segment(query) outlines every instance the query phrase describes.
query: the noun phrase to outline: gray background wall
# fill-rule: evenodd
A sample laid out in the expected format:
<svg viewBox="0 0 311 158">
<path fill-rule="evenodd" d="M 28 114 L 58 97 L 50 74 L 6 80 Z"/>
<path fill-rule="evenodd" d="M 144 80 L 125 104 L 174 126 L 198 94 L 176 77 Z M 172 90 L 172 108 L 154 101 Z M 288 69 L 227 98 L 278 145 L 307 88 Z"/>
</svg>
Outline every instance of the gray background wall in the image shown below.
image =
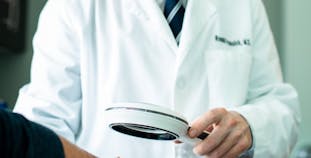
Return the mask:
<svg viewBox="0 0 311 158">
<path fill-rule="evenodd" d="M 32 55 L 32 38 L 35 31 L 36 30 L 37 20 L 42 7 L 45 4 L 46 0 L 27 0 L 28 4 L 27 9 L 27 21 L 26 28 L 27 26 L 26 39 L 26 46 L 25 51 L 19 54 L 10 54 L 6 53 L 6 54 L 0 52 L 0 99 L 6 100 L 11 107 L 14 105 L 16 98 L 18 94 L 18 89 L 23 85 L 29 81 L 30 68 Z"/>
<path fill-rule="evenodd" d="M 301 109 L 302 115 L 302 121 L 299 140 L 295 150 L 296 150 L 305 145 L 311 145 L 311 114 L 310 116 L 311 108 L 311 72 L 311 61 L 310 63 L 311 55 L 311 4 L 311 0 L 264 0 L 267 10 L 273 31 L 280 54 L 284 75 L 285 81 L 291 83 L 297 90 L 300 96 Z M 295 153 L 294 151 L 293 156 L 294 158 Z"/>
<path fill-rule="evenodd" d="M 285 76 L 286 80 L 292 83 L 297 89 L 300 96 L 302 115 L 303 118 L 298 146 L 307 144 L 311 144 L 311 114 L 310 116 L 311 108 L 311 67 L 311 17 L 310 19 L 311 11 L 311 0 L 284 0 L 284 8 L 283 17 L 284 21 L 282 24 L 283 28 L 284 40 L 281 46 L 283 47 L 284 51 L 284 63 Z"/>
<path fill-rule="evenodd" d="M 311 67 L 311 62 L 307 62 L 311 59 L 311 18 L 308 18 L 311 13 L 311 0 L 263 0 L 266 6 L 272 28 L 280 54 L 285 80 L 296 87 L 300 95 L 302 114 L 303 118 L 299 140 L 297 147 L 307 144 L 311 144 L 311 123 L 310 125 L 311 115 L 307 115 L 311 110 L 311 84 L 309 83 L 311 80 L 311 75 L 310 71 Z M 24 53 L 16 55 L 10 54 L 0 54 L 0 98 L 7 100 L 10 105 L 14 105 L 18 92 L 18 90 L 21 86 L 29 81 L 29 70 L 32 52 L 31 40 L 36 28 L 39 13 L 46 0 L 28 0 L 29 4 L 27 18 L 28 18 L 27 31 L 27 47 Z"/>
</svg>

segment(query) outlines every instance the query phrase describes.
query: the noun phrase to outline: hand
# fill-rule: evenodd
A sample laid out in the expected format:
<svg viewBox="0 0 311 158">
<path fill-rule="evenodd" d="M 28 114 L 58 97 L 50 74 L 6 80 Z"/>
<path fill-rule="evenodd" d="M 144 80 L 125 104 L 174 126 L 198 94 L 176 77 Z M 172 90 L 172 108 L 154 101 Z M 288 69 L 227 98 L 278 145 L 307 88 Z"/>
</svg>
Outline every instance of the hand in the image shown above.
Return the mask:
<svg viewBox="0 0 311 158">
<path fill-rule="evenodd" d="M 196 145 L 194 149 L 193 149 L 195 153 L 202 156 L 206 156 L 210 158 L 218 158 L 222 157 L 229 158 L 233 158 L 237 157 L 252 146 L 252 138 L 250 129 L 249 125 L 245 119 L 239 113 L 232 111 L 228 111 L 223 108 L 217 108 L 209 111 L 203 115 L 193 122 L 189 131 L 189 136 L 194 138 L 204 131 L 209 131 L 210 135 L 204 140 Z"/>
<path fill-rule="evenodd" d="M 83 158 L 96 158 L 95 156 L 91 154 L 86 151 L 85 151 L 77 146 L 71 143 L 64 138 L 60 136 L 59 137 L 59 138 L 62 144 L 65 158 L 78 158 L 76 157 Z"/>
</svg>

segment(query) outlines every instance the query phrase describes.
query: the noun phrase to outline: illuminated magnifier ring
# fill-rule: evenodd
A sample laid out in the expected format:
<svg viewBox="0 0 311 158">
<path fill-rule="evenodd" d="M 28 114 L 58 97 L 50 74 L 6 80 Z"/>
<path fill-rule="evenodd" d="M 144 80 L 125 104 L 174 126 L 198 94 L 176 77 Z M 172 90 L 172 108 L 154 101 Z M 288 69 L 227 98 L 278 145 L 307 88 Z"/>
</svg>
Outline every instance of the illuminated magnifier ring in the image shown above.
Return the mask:
<svg viewBox="0 0 311 158">
<path fill-rule="evenodd" d="M 177 139 L 189 142 L 194 141 L 187 136 L 187 132 L 189 128 L 188 124 L 185 118 L 177 113 L 169 109 L 160 106 L 144 103 L 117 103 L 110 107 L 105 110 L 105 115 L 106 121 L 109 127 L 114 130 L 121 133 L 136 137 L 148 139 L 159 140 L 175 140 Z M 209 134 L 204 133 L 198 138 L 203 139 Z"/>
</svg>

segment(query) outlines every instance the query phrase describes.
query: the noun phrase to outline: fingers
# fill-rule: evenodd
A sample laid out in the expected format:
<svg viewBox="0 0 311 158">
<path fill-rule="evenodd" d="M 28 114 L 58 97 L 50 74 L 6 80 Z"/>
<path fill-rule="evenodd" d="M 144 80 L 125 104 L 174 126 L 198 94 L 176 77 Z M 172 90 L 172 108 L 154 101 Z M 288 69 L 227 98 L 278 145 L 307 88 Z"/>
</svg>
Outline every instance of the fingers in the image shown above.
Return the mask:
<svg viewBox="0 0 311 158">
<path fill-rule="evenodd" d="M 242 137 L 244 138 L 240 141 L 238 141 L 238 143 L 231 148 L 228 152 L 223 155 L 223 157 L 230 158 L 236 158 L 240 156 L 241 154 L 242 153 L 251 147 L 249 145 L 248 141 L 249 142 L 246 137 Z"/>
<path fill-rule="evenodd" d="M 215 124 L 213 124 L 209 126 L 206 128 L 206 130 L 209 134 L 210 133 L 212 132 L 215 126 Z"/>
<path fill-rule="evenodd" d="M 206 139 L 204 140 L 194 148 L 194 152 L 200 155 L 206 154 L 211 152 L 216 148 L 222 143 L 224 143 L 224 139 L 228 136 L 234 127 L 234 123 L 230 123 L 227 119 L 225 115 L 221 121 L 220 121 L 218 125 L 214 127 L 214 129 Z"/>
<path fill-rule="evenodd" d="M 194 121 L 191 125 L 191 127 L 189 131 L 189 136 L 193 138 L 196 137 L 209 127 L 215 123 L 217 124 L 227 112 L 228 111 L 223 108 L 216 108 L 218 109 L 213 109 L 209 111 Z"/>
<path fill-rule="evenodd" d="M 251 146 L 252 142 L 251 132 L 248 124 L 244 117 L 242 117 L 239 113 L 231 111 L 227 111 L 221 108 L 212 110 L 196 120 L 192 125 L 191 129 L 199 133 L 205 130 L 212 130 L 207 138 L 201 142 L 194 148 L 194 152 L 199 155 L 204 155 L 210 157 L 238 157 L 242 152 L 247 150 Z M 196 132 L 193 136 L 198 136 Z"/>
<path fill-rule="evenodd" d="M 174 142 L 175 144 L 179 144 L 183 143 L 183 142 L 179 140 L 175 140 Z"/>
<path fill-rule="evenodd" d="M 212 151 L 207 154 L 209 158 L 210 157 L 224 157 L 225 154 L 229 151 L 236 145 L 237 145 L 240 140 L 241 142 L 242 136 L 243 138 L 243 134 L 242 132 L 238 132 L 236 133 L 232 133 L 225 138 L 219 146 Z"/>
</svg>

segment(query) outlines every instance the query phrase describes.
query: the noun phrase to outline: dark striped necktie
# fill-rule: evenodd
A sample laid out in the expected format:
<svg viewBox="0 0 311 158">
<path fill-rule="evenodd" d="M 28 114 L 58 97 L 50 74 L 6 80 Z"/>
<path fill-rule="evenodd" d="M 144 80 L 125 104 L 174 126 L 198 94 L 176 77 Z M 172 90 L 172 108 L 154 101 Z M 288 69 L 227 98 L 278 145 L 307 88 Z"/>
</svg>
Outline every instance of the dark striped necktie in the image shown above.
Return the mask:
<svg viewBox="0 0 311 158">
<path fill-rule="evenodd" d="M 183 19 L 184 17 L 185 9 L 182 4 L 181 0 L 166 0 L 164 10 L 164 14 L 167 20 L 175 38 L 177 42 L 178 43 L 179 43 L 181 30 L 182 30 Z"/>
</svg>

